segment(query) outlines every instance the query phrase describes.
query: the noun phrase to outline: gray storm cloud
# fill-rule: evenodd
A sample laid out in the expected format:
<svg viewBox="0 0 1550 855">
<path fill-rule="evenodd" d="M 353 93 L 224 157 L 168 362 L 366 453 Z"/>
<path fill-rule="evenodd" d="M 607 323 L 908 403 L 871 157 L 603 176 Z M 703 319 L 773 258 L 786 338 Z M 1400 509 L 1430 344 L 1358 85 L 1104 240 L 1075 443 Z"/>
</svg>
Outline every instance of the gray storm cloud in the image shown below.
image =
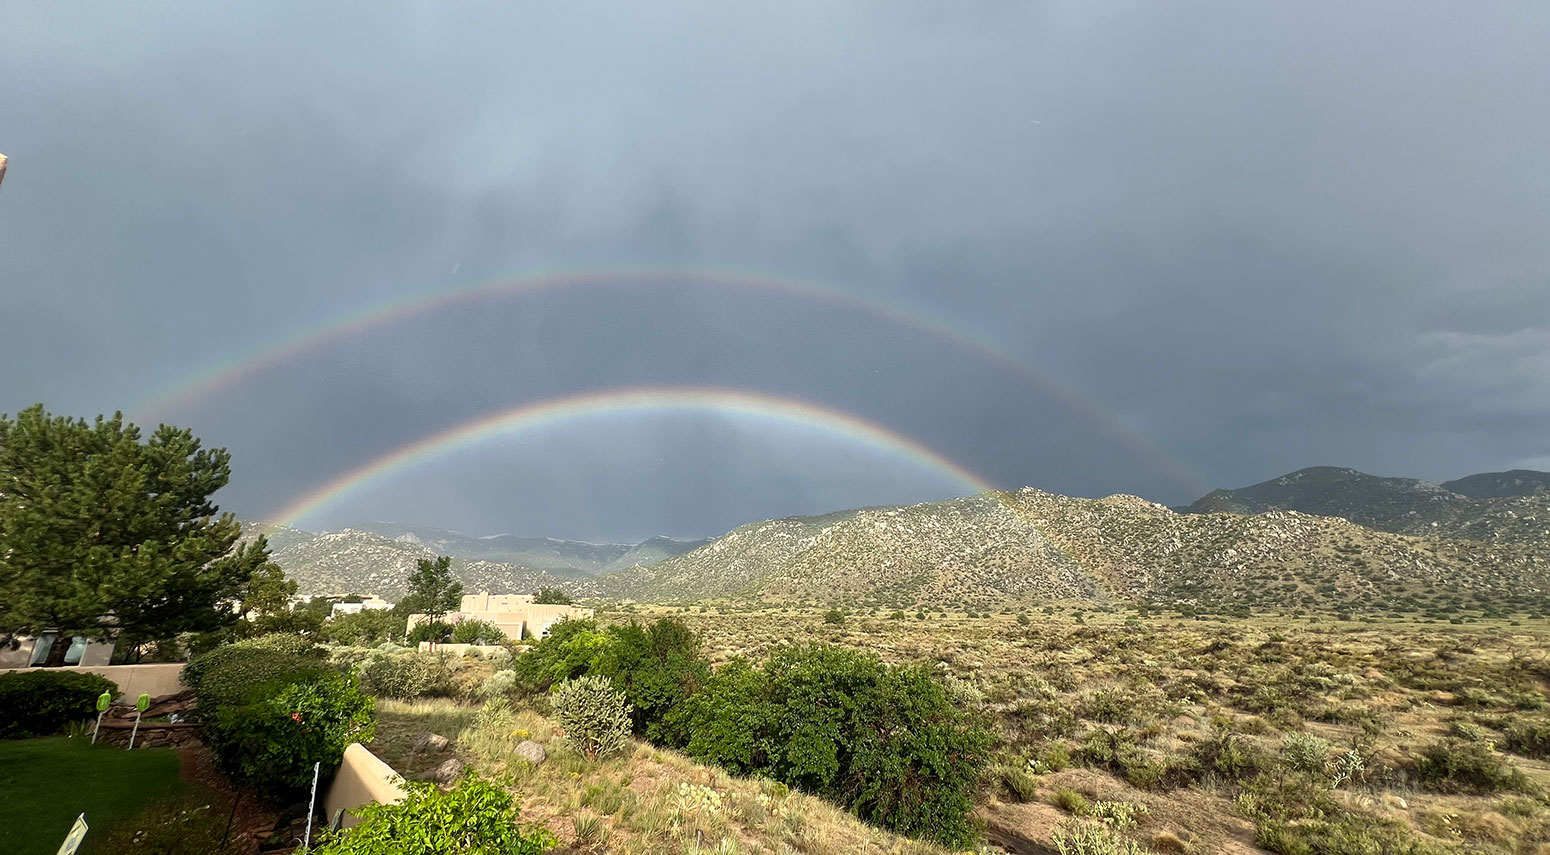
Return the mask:
<svg viewBox="0 0 1550 855">
<path fill-rule="evenodd" d="M 1179 504 L 1202 485 L 1243 485 L 1302 465 L 1333 464 L 1436 479 L 1545 461 L 1550 410 L 1550 120 L 1541 105 L 1550 87 L 1550 7 L 1480 9 L 1442 3 L 1294 4 L 779 3 L 765 6 L 672 2 L 647 4 L 268 4 L 238 9 L 185 5 L 150 14 L 113 3 L 0 7 L 0 149 L 12 158 L 0 205 L 0 412 L 41 400 L 60 413 L 131 410 L 184 378 L 351 311 L 520 271 L 652 262 L 739 269 L 819 281 L 965 329 L 1073 391 L 1079 406 L 958 346 L 849 309 L 778 295 L 652 281 L 634 289 L 590 287 L 443 310 L 338 341 L 166 414 L 237 456 L 226 505 L 259 516 L 376 457 L 450 425 L 546 396 L 647 383 L 751 388 L 849 412 L 908 435 L 1006 487 L 1028 484 L 1087 496 L 1122 491 Z M 599 538 L 643 533 L 710 534 L 741 518 L 942 496 L 940 477 L 854 445 L 713 418 L 671 418 L 477 450 L 385 485 L 322 523 L 364 513 L 463 528 Z M 1114 439 L 1129 429 L 1153 448 Z"/>
</svg>

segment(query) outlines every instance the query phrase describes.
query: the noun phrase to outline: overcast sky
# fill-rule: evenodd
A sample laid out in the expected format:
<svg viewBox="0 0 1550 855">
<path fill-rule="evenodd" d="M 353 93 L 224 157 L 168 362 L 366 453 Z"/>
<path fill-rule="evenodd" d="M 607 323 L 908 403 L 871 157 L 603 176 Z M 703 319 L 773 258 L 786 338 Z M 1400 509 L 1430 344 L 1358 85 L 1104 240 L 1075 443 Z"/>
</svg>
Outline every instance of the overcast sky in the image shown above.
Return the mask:
<svg viewBox="0 0 1550 855">
<path fill-rule="evenodd" d="M 210 4 L 0 4 L 0 150 L 12 158 L 0 195 L 0 413 L 42 401 L 54 412 L 85 415 L 122 408 L 134 419 L 182 424 L 235 455 L 223 506 L 260 518 L 394 449 L 475 418 L 555 396 L 645 384 L 742 388 L 847 413 L 908 437 L 1005 489 L 1026 485 L 1083 496 L 1127 492 L 1174 504 L 1313 464 L 1443 480 L 1473 472 L 1550 464 L 1550 4 L 1210 3 L 860 2 L 444 3 Z M 461 449 L 382 478 L 302 521 L 314 529 L 375 517 L 465 530 L 598 539 L 713 535 L 752 518 L 956 496 L 967 488 L 938 469 L 825 429 L 728 413 L 667 412 L 587 417 Z M 858 299 L 851 304 L 666 277 L 563 288 L 450 307 L 347 335 L 161 412 L 155 396 L 197 373 L 358 309 L 523 271 L 608 264 L 726 268 L 818 282 Z M 992 344 L 1023 367 L 858 306 L 887 303 Z"/>
</svg>

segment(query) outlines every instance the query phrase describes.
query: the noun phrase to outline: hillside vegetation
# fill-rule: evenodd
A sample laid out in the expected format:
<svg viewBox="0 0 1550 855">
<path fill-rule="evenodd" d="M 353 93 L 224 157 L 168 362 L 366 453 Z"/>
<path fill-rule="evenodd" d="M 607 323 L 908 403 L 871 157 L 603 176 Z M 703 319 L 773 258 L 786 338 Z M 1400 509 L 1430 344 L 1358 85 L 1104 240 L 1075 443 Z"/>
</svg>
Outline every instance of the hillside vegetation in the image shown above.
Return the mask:
<svg viewBox="0 0 1550 855">
<path fill-rule="evenodd" d="M 1251 516 L 1236 514 L 1182 514 L 1133 496 L 1079 499 L 1027 489 L 951 501 L 767 522 L 743 527 L 699 549 L 650 567 L 598 579 L 603 593 L 645 600 L 685 600 L 720 597 L 775 602 L 835 603 L 905 608 L 940 603 L 976 609 L 1050 601 L 1131 602 L 1216 608 L 1439 609 L 1465 606 L 1533 609 L 1550 593 L 1550 564 L 1540 552 L 1520 544 L 1484 544 L 1456 539 L 1408 537 L 1369 529 L 1341 519 L 1278 511 Z"/>
<path fill-rule="evenodd" d="M 1189 513 L 1223 513 L 1256 514 L 1274 510 L 1293 510 L 1316 515 L 1340 517 L 1362 525 L 1395 533 L 1483 540 L 1550 544 L 1550 473 L 1522 470 L 1474 475 L 1437 485 L 1417 479 L 1372 476 L 1353 469 L 1330 467 L 1311 467 L 1241 489 L 1214 491 L 1182 510 Z"/>
</svg>

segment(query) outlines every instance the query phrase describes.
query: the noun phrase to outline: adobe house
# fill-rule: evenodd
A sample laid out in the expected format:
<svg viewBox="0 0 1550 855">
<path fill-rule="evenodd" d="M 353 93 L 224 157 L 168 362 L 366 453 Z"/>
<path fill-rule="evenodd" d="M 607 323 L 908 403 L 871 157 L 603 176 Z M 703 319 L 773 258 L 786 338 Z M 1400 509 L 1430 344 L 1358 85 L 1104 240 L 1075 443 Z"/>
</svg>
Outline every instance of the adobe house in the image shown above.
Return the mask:
<svg viewBox="0 0 1550 855">
<path fill-rule="evenodd" d="M 529 635 L 534 638 L 543 638 L 551 626 L 567 618 L 577 619 L 593 617 L 594 610 L 567 605 L 534 603 L 532 595 L 495 595 L 488 592 L 463 596 L 458 611 L 448 613 L 443 619 L 445 623 L 454 625 L 462 620 L 475 619 L 494 624 L 511 639 L 520 639 Z M 428 621 L 425 614 L 413 614 L 408 617 L 407 627 L 410 632 L 417 626 Z"/>
</svg>

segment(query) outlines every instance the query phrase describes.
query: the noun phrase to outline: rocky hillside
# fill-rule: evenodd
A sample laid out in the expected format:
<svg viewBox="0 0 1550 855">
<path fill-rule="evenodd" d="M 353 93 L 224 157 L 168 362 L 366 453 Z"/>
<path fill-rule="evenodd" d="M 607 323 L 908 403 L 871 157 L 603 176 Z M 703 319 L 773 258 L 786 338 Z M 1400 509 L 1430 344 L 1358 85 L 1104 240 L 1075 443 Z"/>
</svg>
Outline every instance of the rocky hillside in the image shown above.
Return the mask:
<svg viewBox="0 0 1550 855">
<path fill-rule="evenodd" d="M 1503 472 L 1483 473 L 1441 483 L 1442 487 L 1458 494 L 1477 499 L 1512 498 L 1550 493 L 1550 473 L 1520 469 Z"/>
<path fill-rule="evenodd" d="M 711 542 L 711 539 L 692 541 L 681 541 L 661 536 L 657 536 L 635 545 L 600 569 L 598 573 L 609 573 L 637 566 L 648 566 L 692 551 Z"/>
<path fill-rule="evenodd" d="M 1508 542 L 1550 542 L 1550 474 L 1525 470 L 1475 475 L 1438 485 L 1417 479 L 1379 477 L 1344 468 L 1314 466 L 1238 490 L 1216 490 L 1182 510 L 1190 514 L 1218 513 L 1257 514 L 1279 509 L 1346 519 L 1367 527 L 1395 533 Z"/>
<path fill-rule="evenodd" d="M 269 540 L 273 559 L 298 585 L 301 594 L 374 594 L 393 601 L 403 595 L 406 579 L 421 559 L 432 559 L 441 553 L 411 538 L 390 538 L 374 533 L 348 529 L 343 531 L 315 534 L 294 529 L 247 526 L 251 534 L 264 533 Z M 488 591 L 494 593 L 530 593 L 544 586 L 558 586 L 577 594 L 588 593 L 595 589 L 586 583 L 524 566 L 455 556 L 452 569 L 468 591 Z"/>
<path fill-rule="evenodd" d="M 440 555 L 449 555 L 464 559 L 516 565 L 546 572 L 558 577 L 580 578 L 662 560 L 697 548 L 708 541 L 681 541 L 659 536 L 637 544 L 621 543 L 597 543 L 549 538 L 533 538 L 504 534 L 475 537 L 448 530 L 381 521 L 359 524 L 350 528 L 422 545 Z"/>
<path fill-rule="evenodd" d="M 1114 496 L 1099 500 L 1072 498 L 1027 489 L 938 503 L 847 512 L 814 518 L 791 518 L 748 525 L 683 556 L 597 579 L 606 595 L 657 600 L 726 598 L 901 607 L 942 605 L 985 608 L 1038 604 L 1052 599 L 1287 608 L 1299 607 L 1376 609 L 1400 603 L 1408 610 L 1443 609 L 1453 604 L 1541 606 L 1550 591 L 1550 560 L 1539 550 L 1516 544 L 1491 545 L 1450 539 L 1408 537 L 1369 529 L 1341 519 L 1278 511 L 1259 514 L 1182 514 L 1136 497 Z"/>
</svg>

